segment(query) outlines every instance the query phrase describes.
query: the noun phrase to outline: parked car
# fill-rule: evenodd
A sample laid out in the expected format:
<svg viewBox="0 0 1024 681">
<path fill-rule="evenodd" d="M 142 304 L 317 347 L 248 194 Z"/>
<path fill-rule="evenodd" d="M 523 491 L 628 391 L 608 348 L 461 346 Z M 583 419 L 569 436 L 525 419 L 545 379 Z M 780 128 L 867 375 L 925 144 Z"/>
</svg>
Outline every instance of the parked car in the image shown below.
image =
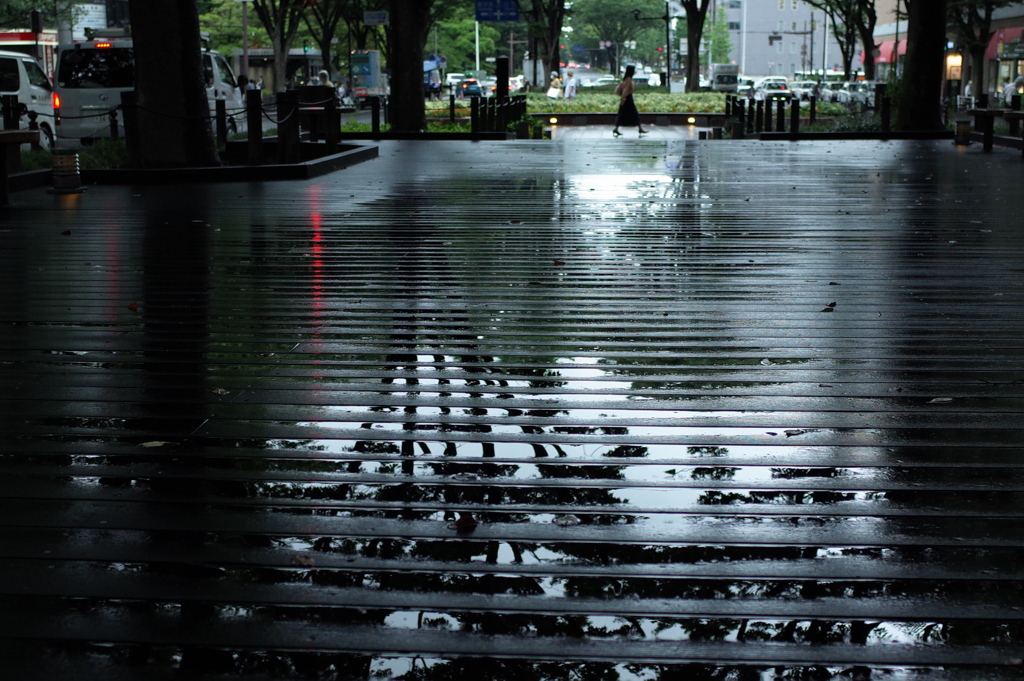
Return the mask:
<svg viewBox="0 0 1024 681">
<path fill-rule="evenodd" d="M 769 77 L 761 80 L 757 85 L 755 89 L 755 99 L 769 101 L 781 99 L 790 99 L 793 97 L 785 77 Z"/>
<path fill-rule="evenodd" d="M 826 102 L 834 102 L 839 103 L 841 100 L 840 92 L 842 92 L 844 83 L 840 81 L 827 81 L 822 83 L 821 94 L 821 101 Z M 841 97 L 845 100 L 845 95 Z"/>
<path fill-rule="evenodd" d="M 796 98 L 802 101 L 806 101 L 810 99 L 814 93 L 817 83 L 816 81 L 794 81 L 789 84 L 789 88 L 794 98 Z"/>
<path fill-rule="evenodd" d="M 37 115 L 36 120 L 40 134 L 39 145 L 44 148 L 52 147 L 54 138 L 53 121 L 52 86 L 44 71 L 33 57 L 19 52 L 0 51 L 0 95 L 16 95 L 22 112 L 19 128 L 28 130 L 30 121 L 27 114 L 32 111 Z"/>
<path fill-rule="evenodd" d="M 851 102 L 857 105 L 861 108 L 874 108 L 875 102 L 875 91 L 876 83 L 873 81 L 861 81 L 853 83 L 847 83 L 846 86 L 850 94 Z"/>
<path fill-rule="evenodd" d="M 620 79 L 610 74 L 608 75 L 603 75 L 597 78 L 582 82 L 582 87 L 597 87 L 609 85 L 614 85 L 618 83 Z"/>
<path fill-rule="evenodd" d="M 484 96 L 484 91 L 479 81 L 475 79 L 471 78 L 459 82 L 456 89 L 456 93 L 459 98 L 468 98 L 474 96 Z"/>
</svg>

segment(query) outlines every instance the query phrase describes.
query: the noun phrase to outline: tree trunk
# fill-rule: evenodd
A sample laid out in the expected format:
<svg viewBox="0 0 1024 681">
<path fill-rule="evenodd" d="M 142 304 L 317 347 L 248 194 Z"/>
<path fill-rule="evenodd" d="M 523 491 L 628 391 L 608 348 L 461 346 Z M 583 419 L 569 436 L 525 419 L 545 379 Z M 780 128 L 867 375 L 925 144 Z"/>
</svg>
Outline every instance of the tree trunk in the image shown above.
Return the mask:
<svg viewBox="0 0 1024 681">
<path fill-rule="evenodd" d="M 700 74 L 700 44 L 710 0 L 685 0 L 682 4 L 686 14 L 688 53 L 686 63 L 686 92 L 697 92 L 700 88 L 699 78 Z M 671 63 L 667 69 L 667 76 L 671 82 Z"/>
<path fill-rule="evenodd" d="M 906 0 L 908 9 L 907 51 L 896 121 L 897 129 L 905 131 L 935 131 L 944 129 L 941 106 L 944 57 L 946 43 L 947 11 L 947 0 Z"/>
<path fill-rule="evenodd" d="M 145 167 L 180 167 L 220 165 L 209 118 L 210 112 L 203 69 L 197 4 L 197 0 L 130 0 L 130 8 L 136 72 L 137 124 L 141 162 Z"/>
<path fill-rule="evenodd" d="M 253 9 L 269 35 L 274 52 L 273 81 L 270 85 L 274 93 L 285 90 L 287 86 L 287 68 L 288 54 L 301 21 L 302 7 L 293 3 L 289 0 L 253 0 Z M 196 0 L 186 0 L 192 2 Z"/>
<path fill-rule="evenodd" d="M 703 27 L 696 21 L 687 20 L 687 38 L 688 52 L 686 56 L 686 92 L 696 92 L 700 90 L 700 45 Z M 671 79 L 671 69 L 668 70 L 669 79 Z"/>
<path fill-rule="evenodd" d="M 390 69 L 391 73 L 391 94 L 390 123 L 392 131 L 405 132 L 422 131 L 426 126 L 423 86 L 423 55 L 432 0 L 390 0 L 391 49 Z"/>
<path fill-rule="evenodd" d="M 863 47 L 864 53 L 863 65 L 866 80 L 873 81 L 876 77 L 875 52 L 874 33 L 877 22 L 877 15 L 873 0 L 858 0 L 857 27 Z"/>
</svg>

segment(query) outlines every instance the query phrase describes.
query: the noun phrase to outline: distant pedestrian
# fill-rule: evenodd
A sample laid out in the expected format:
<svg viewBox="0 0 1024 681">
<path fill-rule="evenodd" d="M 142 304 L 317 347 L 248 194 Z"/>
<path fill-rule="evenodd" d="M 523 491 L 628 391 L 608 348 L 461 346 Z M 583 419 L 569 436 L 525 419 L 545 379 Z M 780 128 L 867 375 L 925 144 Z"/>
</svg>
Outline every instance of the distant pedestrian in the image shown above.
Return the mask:
<svg viewBox="0 0 1024 681">
<path fill-rule="evenodd" d="M 579 82 L 575 76 L 573 71 L 568 71 L 567 74 L 568 78 L 565 82 L 565 99 L 569 100 L 573 99 L 576 95 Z"/>
<path fill-rule="evenodd" d="M 313 85 L 331 87 L 331 88 L 335 87 L 333 83 L 330 80 L 328 71 L 324 70 L 320 70 L 317 75 L 317 80 L 312 81 L 308 84 Z"/>
<path fill-rule="evenodd" d="M 1024 76 L 1019 76 L 1012 82 L 1007 82 L 1003 91 L 1003 97 L 1006 105 L 1009 106 L 1013 96 L 1021 93 L 1022 89 L 1024 89 Z"/>
<path fill-rule="evenodd" d="M 616 88 L 615 94 L 620 96 L 620 103 L 617 114 L 615 126 L 612 133 L 616 136 L 622 135 L 618 128 L 622 126 L 630 127 L 636 125 L 641 135 L 648 132 L 642 128 L 638 111 L 633 100 L 634 85 L 632 78 L 636 68 L 632 65 L 628 65 L 623 78 Z"/>
<path fill-rule="evenodd" d="M 546 96 L 555 99 L 560 98 L 562 94 L 562 79 L 560 78 L 558 73 L 553 71 L 550 75 L 549 87 Z"/>
</svg>

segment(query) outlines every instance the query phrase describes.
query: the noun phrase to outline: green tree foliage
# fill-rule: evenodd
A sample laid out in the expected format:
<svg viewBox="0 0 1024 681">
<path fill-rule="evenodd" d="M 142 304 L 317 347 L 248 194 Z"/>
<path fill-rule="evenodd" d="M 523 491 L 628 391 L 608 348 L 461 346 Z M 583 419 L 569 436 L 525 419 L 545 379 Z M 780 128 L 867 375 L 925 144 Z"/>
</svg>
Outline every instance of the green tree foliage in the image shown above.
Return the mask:
<svg viewBox="0 0 1024 681">
<path fill-rule="evenodd" d="M 3 0 L 0 4 L 0 28 L 19 29 L 26 29 L 30 27 L 30 11 L 37 8 L 42 12 L 44 28 L 48 30 L 54 30 L 60 21 L 70 21 L 75 11 L 74 5 L 66 0 L 62 0 L 43 2 L 39 0 Z"/>
<path fill-rule="evenodd" d="M 611 72 L 617 73 L 622 62 L 632 61 L 635 54 L 642 53 L 641 43 L 651 48 L 664 42 L 664 32 L 648 22 L 635 20 L 634 10 L 639 10 L 642 16 L 657 16 L 664 11 L 664 3 L 657 0 L 576 0 L 572 5 L 573 13 L 570 19 L 572 28 L 573 42 L 587 45 L 599 63 L 608 67 Z M 638 49 L 634 51 L 622 46 L 628 41 L 637 41 Z M 599 48 L 602 41 L 615 43 L 611 48 Z"/>
<path fill-rule="evenodd" d="M 305 2 L 298 4 L 290 0 L 253 0 L 252 7 L 270 38 L 274 53 L 273 81 L 270 85 L 275 91 L 284 89 L 286 82 L 288 54 L 301 25 Z"/>
<path fill-rule="evenodd" d="M 455 8 L 447 17 L 436 21 L 437 54 L 447 57 L 448 70 L 456 72 L 469 72 L 475 68 L 476 53 L 475 42 L 475 15 L 473 7 L 468 5 Z M 480 48 L 481 58 L 507 52 L 500 47 L 501 32 L 491 23 L 480 23 Z M 430 52 L 434 52 L 433 32 L 428 38 L 427 45 Z M 490 65 L 482 61 L 481 68 L 485 70 L 494 70 Z"/>
<path fill-rule="evenodd" d="M 346 30 L 348 26 L 343 22 L 347 0 L 317 0 L 319 1 L 307 6 L 303 16 L 303 20 L 313 40 L 320 49 L 322 60 L 326 69 L 334 75 L 338 72 L 338 63 L 334 41 L 338 34 Z"/>
<path fill-rule="evenodd" d="M 715 20 L 709 27 L 707 40 L 710 45 L 710 51 L 711 63 L 718 64 L 726 64 L 731 62 L 733 45 L 728 28 L 728 22 L 725 12 L 719 12 Z M 706 57 L 707 53 L 703 53 L 702 58 Z M 705 62 L 704 67 L 710 66 Z"/>
<path fill-rule="evenodd" d="M 212 49 L 231 55 L 233 50 L 242 48 L 242 33 L 243 29 L 242 12 L 242 4 L 236 0 L 211 0 L 205 3 L 206 11 L 200 15 L 200 30 L 209 34 Z M 248 21 L 249 47 L 270 47 L 271 43 L 268 35 L 254 12 L 249 11 Z"/>
<path fill-rule="evenodd" d="M 529 0 L 529 4 L 524 0 L 520 4 L 522 11 L 526 12 L 530 26 L 531 36 L 537 40 L 538 48 L 536 57 L 545 63 L 549 72 L 556 72 L 560 71 L 561 55 L 560 47 L 562 36 L 562 31 L 568 15 L 568 5 L 567 0 Z"/>
</svg>

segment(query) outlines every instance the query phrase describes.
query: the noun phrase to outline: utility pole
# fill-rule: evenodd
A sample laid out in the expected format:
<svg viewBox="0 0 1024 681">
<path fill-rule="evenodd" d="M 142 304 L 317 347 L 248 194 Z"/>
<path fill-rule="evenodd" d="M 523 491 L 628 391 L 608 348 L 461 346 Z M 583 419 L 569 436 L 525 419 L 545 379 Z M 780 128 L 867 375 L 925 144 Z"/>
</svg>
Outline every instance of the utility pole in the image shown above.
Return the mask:
<svg viewBox="0 0 1024 681">
<path fill-rule="evenodd" d="M 671 17 L 671 11 L 670 4 L 667 0 L 665 14 L 663 17 L 641 17 L 641 10 L 633 10 L 634 19 L 638 21 L 663 20 L 666 22 L 666 48 L 665 46 L 666 60 L 665 83 L 668 93 L 671 93 L 671 21 L 682 17 Z"/>
<path fill-rule="evenodd" d="M 816 26 L 813 11 L 810 18 L 810 46 L 808 58 L 808 63 L 813 76 L 814 64 L 814 39 Z"/>
</svg>

